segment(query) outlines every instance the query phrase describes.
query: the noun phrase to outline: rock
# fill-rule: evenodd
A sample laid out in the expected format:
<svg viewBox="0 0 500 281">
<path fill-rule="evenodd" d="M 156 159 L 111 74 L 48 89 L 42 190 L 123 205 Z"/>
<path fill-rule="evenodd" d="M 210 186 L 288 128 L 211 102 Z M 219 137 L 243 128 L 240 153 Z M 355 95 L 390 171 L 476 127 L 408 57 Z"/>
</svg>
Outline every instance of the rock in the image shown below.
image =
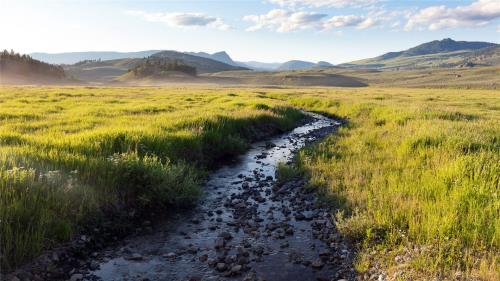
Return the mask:
<svg viewBox="0 0 500 281">
<path fill-rule="evenodd" d="M 203 255 L 199 257 L 199 261 L 203 262 L 207 261 L 208 257 L 208 255 L 204 254 L 206 255 Z"/>
<path fill-rule="evenodd" d="M 99 267 L 99 262 L 96 261 L 92 261 L 89 266 L 90 269 L 93 270 L 97 270 Z"/>
<path fill-rule="evenodd" d="M 219 272 L 221 272 L 225 270 L 226 268 L 226 264 L 224 263 L 217 263 L 216 268 Z"/>
<path fill-rule="evenodd" d="M 198 248 L 196 246 L 192 245 L 190 245 L 187 250 L 188 253 L 191 254 L 196 254 L 198 252 Z"/>
<path fill-rule="evenodd" d="M 224 238 L 220 237 L 216 239 L 215 243 L 215 247 L 216 249 L 220 249 L 224 248 L 225 244 L 225 242 Z"/>
<path fill-rule="evenodd" d="M 143 260 L 143 256 L 137 253 L 132 254 L 128 259 L 131 260 L 138 261 Z"/>
<path fill-rule="evenodd" d="M 231 272 L 234 274 L 239 274 L 242 268 L 242 266 L 240 265 L 236 265 L 231 268 Z"/>
<path fill-rule="evenodd" d="M 223 232 L 219 234 L 219 237 L 223 238 L 224 240 L 228 240 L 232 239 L 232 235 L 228 232 Z"/>
<path fill-rule="evenodd" d="M 21 281 L 17 276 L 13 276 L 9 279 L 7 280 L 11 281 Z"/>
<path fill-rule="evenodd" d="M 311 263 L 311 266 L 316 269 L 321 269 L 324 265 L 322 261 L 320 260 L 315 260 L 315 261 Z"/>
<path fill-rule="evenodd" d="M 69 280 L 72 281 L 79 281 L 83 279 L 83 275 L 81 274 L 73 274 L 70 278 Z"/>
</svg>

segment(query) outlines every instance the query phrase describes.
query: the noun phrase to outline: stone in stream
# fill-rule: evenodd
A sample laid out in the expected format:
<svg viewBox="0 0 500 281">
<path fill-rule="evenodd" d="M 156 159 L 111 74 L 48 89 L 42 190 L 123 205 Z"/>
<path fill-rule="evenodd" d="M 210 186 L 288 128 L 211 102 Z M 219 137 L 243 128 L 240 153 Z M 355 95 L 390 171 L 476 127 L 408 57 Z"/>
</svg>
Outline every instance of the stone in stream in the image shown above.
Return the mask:
<svg viewBox="0 0 500 281">
<path fill-rule="evenodd" d="M 74 274 L 70 277 L 69 281 L 79 281 L 83 279 L 83 274 Z"/>
<path fill-rule="evenodd" d="M 231 273 L 235 274 L 239 274 L 242 268 L 242 265 L 236 265 L 231 268 Z"/>
<path fill-rule="evenodd" d="M 225 244 L 225 241 L 223 237 L 218 237 L 215 242 L 215 247 L 216 249 L 220 249 L 224 248 Z"/>
<path fill-rule="evenodd" d="M 221 272 L 225 270 L 226 270 L 226 264 L 224 263 L 217 263 L 216 268 L 219 272 Z"/>
<path fill-rule="evenodd" d="M 145 258 L 141 255 L 137 253 L 135 253 L 133 254 L 127 258 L 128 260 L 139 261 L 144 259 Z"/>
<path fill-rule="evenodd" d="M 219 237 L 223 238 L 225 240 L 230 240 L 232 239 L 232 235 L 228 232 L 223 232 L 219 234 Z"/>
<path fill-rule="evenodd" d="M 311 263 L 311 267 L 312 267 L 316 269 L 320 269 L 324 266 L 323 262 L 319 259 L 320 260 L 316 260 Z"/>
</svg>

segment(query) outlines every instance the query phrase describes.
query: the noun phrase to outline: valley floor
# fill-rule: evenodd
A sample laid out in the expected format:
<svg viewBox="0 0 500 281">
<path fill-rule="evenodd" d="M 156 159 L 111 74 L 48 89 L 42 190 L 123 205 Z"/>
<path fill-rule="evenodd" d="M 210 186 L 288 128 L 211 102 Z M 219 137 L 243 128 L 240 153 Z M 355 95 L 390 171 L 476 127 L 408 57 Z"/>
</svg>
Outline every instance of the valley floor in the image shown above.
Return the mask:
<svg viewBox="0 0 500 281">
<path fill-rule="evenodd" d="M 42 252 L 87 231 L 88 227 L 101 228 L 110 215 L 132 221 L 138 220 L 147 213 L 193 205 L 200 196 L 203 179 L 213 167 L 246 151 L 250 142 L 292 129 L 303 116 L 299 108 L 347 120 L 338 132 L 299 152 L 293 166 L 281 166 L 278 172 L 280 182 L 299 177 L 308 178 L 307 187 L 317 190 L 323 204 L 327 204 L 341 237 L 354 245 L 357 254 L 352 263 L 358 278 L 369 279 L 374 276 L 392 280 L 422 279 L 495 280 L 500 279 L 500 200 L 498 196 L 500 174 L 500 93 L 495 90 L 380 88 L 317 88 L 313 89 L 223 88 L 200 86 L 196 87 L 140 88 L 58 87 L 0 87 L 0 221 L 4 222 L 0 234 L 1 265 L 3 270 L 10 270 L 30 260 Z M 310 226 L 317 231 L 329 230 L 316 221 Z M 229 206 L 232 217 L 239 215 L 237 208 Z M 349 275 L 332 275 L 328 278 L 354 278 Z M 243 201 L 260 199 L 250 193 Z M 263 180 L 263 192 L 271 184 Z M 71 274 L 63 272 L 62 280 Z M 304 192 L 300 188 L 289 192 Z"/>
</svg>

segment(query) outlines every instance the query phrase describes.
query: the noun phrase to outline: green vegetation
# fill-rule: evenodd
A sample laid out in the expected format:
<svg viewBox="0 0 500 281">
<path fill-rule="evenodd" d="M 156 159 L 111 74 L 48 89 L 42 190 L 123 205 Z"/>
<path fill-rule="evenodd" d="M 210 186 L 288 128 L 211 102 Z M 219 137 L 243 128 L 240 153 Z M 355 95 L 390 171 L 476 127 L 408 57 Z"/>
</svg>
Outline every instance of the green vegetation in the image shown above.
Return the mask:
<svg viewBox="0 0 500 281">
<path fill-rule="evenodd" d="M 62 67 L 45 63 L 34 59 L 27 55 L 21 55 L 12 50 L 9 52 L 6 50 L 0 53 L 0 84 L 17 82 L 30 80 L 34 81 L 44 79 L 54 81 L 62 81 L 66 76 Z"/>
<path fill-rule="evenodd" d="M 436 40 L 422 44 L 404 51 L 386 53 L 380 56 L 373 58 L 365 59 L 344 64 L 341 66 L 368 69 L 380 69 L 391 70 L 440 68 L 462 66 L 466 65 L 473 66 L 477 65 L 488 66 L 498 66 L 498 58 L 497 54 L 500 49 L 499 45 L 494 43 L 482 42 L 456 41 L 449 39 Z"/>
<path fill-rule="evenodd" d="M 246 149 L 249 141 L 289 129 L 303 116 L 299 111 L 286 107 L 284 102 L 267 98 L 264 94 L 241 90 L 236 93 L 226 90 L 138 88 L 117 88 L 67 87 L 59 88 L 5 87 L 0 89 L 0 223 L 1 269 L 8 270 L 30 259 L 48 247 L 69 239 L 83 226 L 101 215 L 103 209 L 134 210 L 138 211 L 191 204 L 200 194 L 200 180 L 206 172 L 206 167 L 213 167 L 218 160 L 241 153 Z"/>
<path fill-rule="evenodd" d="M 452 279 L 459 271 L 465 279 L 475 277 L 485 280 L 498 280 L 500 272 L 500 203 L 499 197 L 500 165 L 500 94 L 494 90 L 381 88 L 313 89 L 146 88 L 0 88 L 0 206 L 2 266 L 8 268 L 24 262 L 45 248 L 68 239 L 105 207 L 145 210 L 156 207 L 182 206 L 193 202 L 200 194 L 199 183 L 206 171 L 220 159 L 242 153 L 250 140 L 291 128 L 301 115 L 293 106 L 345 118 L 349 121 L 338 133 L 299 153 L 298 167 L 281 168 L 277 178 L 282 181 L 303 173 L 310 177 L 312 182 L 339 211 L 335 214 L 339 231 L 358 242 L 359 250 L 355 268 L 362 273 L 375 265 L 400 279 Z"/>
<path fill-rule="evenodd" d="M 138 65 L 128 71 L 133 73 L 135 77 L 142 77 L 155 76 L 159 77 L 166 76 L 172 71 L 181 72 L 189 75 L 196 76 L 196 68 L 185 64 L 181 61 L 175 60 L 171 60 L 163 58 L 149 57 L 142 64 Z"/>
<path fill-rule="evenodd" d="M 359 243 L 360 248 L 356 268 L 362 272 L 375 264 L 386 269 L 391 276 L 398 276 L 402 280 L 436 277 L 453 279 L 456 272 L 488 280 L 498 280 L 500 276 L 500 202 L 499 194 L 500 170 L 500 94 L 496 91 L 464 90 L 382 89 L 369 88 L 352 90 L 318 90 L 276 95 L 302 108 L 348 118 L 349 123 L 338 132 L 320 143 L 301 152 L 298 161 L 299 167 L 309 174 L 312 184 L 318 186 L 340 210 L 337 214 L 337 225 L 341 232 Z"/>
</svg>

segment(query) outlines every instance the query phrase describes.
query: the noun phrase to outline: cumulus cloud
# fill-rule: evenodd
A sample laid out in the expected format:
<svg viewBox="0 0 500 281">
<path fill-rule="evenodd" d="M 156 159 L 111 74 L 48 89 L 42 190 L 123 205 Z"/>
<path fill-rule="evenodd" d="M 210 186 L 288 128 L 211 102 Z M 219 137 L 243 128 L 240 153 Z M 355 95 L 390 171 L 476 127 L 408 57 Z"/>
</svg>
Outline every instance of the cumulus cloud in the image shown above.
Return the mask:
<svg viewBox="0 0 500 281">
<path fill-rule="evenodd" d="M 223 20 L 219 18 L 206 15 L 202 13 L 150 13 L 142 11 L 128 11 L 127 13 L 131 15 L 138 16 L 148 21 L 153 22 L 158 22 L 165 23 L 171 27 L 190 28 L 194 28 L 205 27 L 217 29 L 222 30 L 228 30 L 229 26 L 223 22 Z"/>
<path fill-rule="evenodd" d="M 328 17 L 328 15 L 324 14 L 303 11 L 297 12 L 281 9 L 274 9 L 266 14 L 260 15 L 253 15 L 245 16 L 244 20 L 254 23 L 251 27 L 247 28 L 247 31 L 255 31 L 263 29 L 267 29 L 279 32 L 288 32 L 309 29 L 315 29 L 321 31 L 344 27 L 354 27 L 360 29 L 364 29 L 378 25 L 381 23 L 381 19 L 369 15 L 367 16 L 348 15 Z"/>
<path fill-rule="evenodd" d="M 254 25 L 248 28 L 247 31 L 254 31 L 266 28 L 271 30 L 275 30 L 279 32 L 287 32 L 312 28 L 319 28 L 322 23 L 322 19 L 326 17 L 326 14 L 322 14 L 310 12 L 294 12 L 281 9 L 274 9 L 263 15 L 249 15 L 244 17 L 245 22 L 246 21 L 252 22 Z"/>
<path fill-rule="evenodd" d="M 348 15 L 344 16 L 334 16 L 329 19 L 323 23 L 323 29 L 330 29 L 344 27 L 355 27 L 359 29 L 365 29 L 376 25 L 379 23 L 374 18 L 352 15 Z"/>
<path fill-rule="evenodd" d="M 357 6 L 364 6 L 373 4 L 381 0 L 269 0 L 267 1 L 273 4 L 277 4 L 283 7 L 297 7 L 301 6 L 314 7 L 334 7 Z"/>
<path fill-rule="evenodd" d="M 478 27 L 483 26 L 500 17 L 500 0 L 478 0 L 466 6 L 459 6 L 452 8 L 447 7 L 443 5 L 439 6 L 433 6 L 425 8 L 409 16 L 408 22 L 405 27 L 405 30 L 410 31 L 416 29 L 423 29 L 436 30 L 445 28 L 466 27 Z"/>
</svg>

